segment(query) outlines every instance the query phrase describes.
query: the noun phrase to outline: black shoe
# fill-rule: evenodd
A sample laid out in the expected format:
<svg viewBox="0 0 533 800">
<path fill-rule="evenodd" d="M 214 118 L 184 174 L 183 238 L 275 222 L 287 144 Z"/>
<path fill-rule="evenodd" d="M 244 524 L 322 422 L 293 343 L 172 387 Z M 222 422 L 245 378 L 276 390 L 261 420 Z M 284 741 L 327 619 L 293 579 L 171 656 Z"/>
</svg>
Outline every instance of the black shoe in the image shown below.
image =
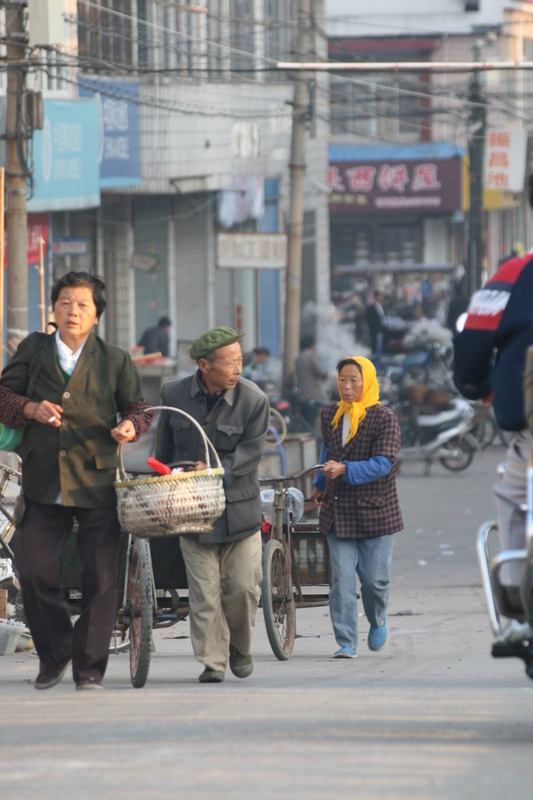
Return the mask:
<svg viewBox="0 0 533 800">
<path fill-rule="evenodd" d="M 40 670 L 34 685 L 36 689 L 47 689 L 52 687 L 59 683 L 63 677 L 72 660 L 72 656 L 68 655 L 58 663 L 53 665 L 47 664 L 43 662 L 40 663 Z"/>
</svg>

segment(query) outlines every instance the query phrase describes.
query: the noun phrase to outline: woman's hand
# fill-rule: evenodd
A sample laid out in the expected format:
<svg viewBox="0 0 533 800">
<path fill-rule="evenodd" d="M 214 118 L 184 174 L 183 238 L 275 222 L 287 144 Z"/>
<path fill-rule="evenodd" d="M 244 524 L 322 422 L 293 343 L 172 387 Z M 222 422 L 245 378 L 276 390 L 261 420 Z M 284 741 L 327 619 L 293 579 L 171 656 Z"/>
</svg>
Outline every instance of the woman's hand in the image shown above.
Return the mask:
<svg viewBox="0 0 533 800">
<path fill-rule="evenodd" d="M 338 477 L 343 476 L 346 472 L 346 465 L 343 463 L 337 462 L 333 460 L 328 460 L 322 468 L 322 473 L 329 479 L 334 480 Z"/>
<path fill-rule="evenodd" d="M 46 425 L 50 425 L 54 427 L 61 427 L 61 417 L 63 410 L 61 406 L 44 400 L 39 403 L 31 401 L 26 403 L 23 408 L 23 413 L 26 418 L 40 423 Z"/>
<path fill-rule="evenodd" d="M 323 492 L 315 487 L 313 487 L 311 495 L 311 499 L 312 499 L 315 505 L 319 505 L 322 503 L 323 499 Z"/>
<path fill-rule="evenodd" d="M 135 438 L 136 432 L 132 420 L 125 419 L 117 426 L 111 430 L 111 437 L 118 443 L 126 443 L 131 441 Z"/>
</svg>

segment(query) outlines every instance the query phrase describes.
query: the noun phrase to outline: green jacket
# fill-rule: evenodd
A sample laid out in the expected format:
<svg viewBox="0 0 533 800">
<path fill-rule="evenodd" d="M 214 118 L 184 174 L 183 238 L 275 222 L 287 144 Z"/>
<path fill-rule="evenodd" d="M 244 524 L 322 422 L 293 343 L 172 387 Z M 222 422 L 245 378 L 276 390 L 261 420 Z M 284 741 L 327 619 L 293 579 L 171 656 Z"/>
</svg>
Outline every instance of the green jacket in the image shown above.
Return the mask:
<svg viewBox="0 0 533 800">
<path fill-rule="evenodd" d="M 122 414 L 142 398 L 141 377 L 129 354 L 91 333 L 74 370 L 67 383 L 58 365 L 55 335 L 47 335 L 44 346 L 46 350 L 31 399 L 36 402 L 47 400 L 63 407 L 61 428 L 31 422 L 17 451 L 23 460 L 23 491 L 29 499 L 42 504 L 55 504 L 60 491 L 63 505 L 87 508 L 107 508 L 117 504 L 113 484 L 118 463 L 118 446 L 109 433 L 117 424 L 117 412 Z M 21 342 L 16 353 L 3 371 L 0 383 L 20 395 L 25 395 L 31 375 L 37 362 L 43 334 L 33 333 Z"/>
</svg>

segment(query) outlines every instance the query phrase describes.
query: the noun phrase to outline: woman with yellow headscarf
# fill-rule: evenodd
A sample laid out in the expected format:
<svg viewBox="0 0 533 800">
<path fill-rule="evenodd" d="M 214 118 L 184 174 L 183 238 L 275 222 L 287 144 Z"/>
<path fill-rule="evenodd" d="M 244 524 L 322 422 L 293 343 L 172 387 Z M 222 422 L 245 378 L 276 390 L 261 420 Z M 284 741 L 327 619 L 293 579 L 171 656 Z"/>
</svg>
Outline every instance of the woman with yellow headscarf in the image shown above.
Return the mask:
<svg viewBox="0 0 533 800">
<path fill-rule="evenodd" d="M 393 546 L 393 534 L 404 528 L 396 489 L 396 461 L 400 443 L 400 430 L 397 416 L 379 403 L 379 388 L 374 365 L 366 358 L 356 356 L 342 359 L 337 366 L 337 379 L 340 401 L 322 408 L 321 417 L 323 443 L 320 457 L 321 468 L 314 479 L 313 497 L 320 506 L 320 532 L 328 537 L 332 577 L 329 601 L 331 619 L 339 649 L 334 654 L 334 658 L 355 658 L 357 654 L 358 624 L 356 573 L 359 578 L 364 610 L 370 625 L 367 643 L 371 651 L 381 651 L 389 641 L 386 620 Z"/>
</svg>

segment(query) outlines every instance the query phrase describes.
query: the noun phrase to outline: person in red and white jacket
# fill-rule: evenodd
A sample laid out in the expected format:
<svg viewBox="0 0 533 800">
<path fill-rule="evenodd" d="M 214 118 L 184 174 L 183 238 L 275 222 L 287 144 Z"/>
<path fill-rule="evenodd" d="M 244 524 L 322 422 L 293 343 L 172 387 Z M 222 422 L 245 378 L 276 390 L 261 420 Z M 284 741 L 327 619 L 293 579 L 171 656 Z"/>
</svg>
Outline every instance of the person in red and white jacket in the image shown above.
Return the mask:
<svg viewBox="0 0 533 800">
<path fill-rule="evenodd" d="M 506 454 L 506 468 L 503 480 L 494 487 L 502 545 L 503 549 L 523 549 L 525 536 L 525 514 L 519 507 L 526 502 L 526 472 L 529 455 L 533 446 L 533 435 L 527 428 L 524 409 L 523 378 L 527 348 L 533 344 L 533 253 L 529 252 L 525 256 L 512 258 L 504 262 L 493 277 L 471 297 L 464 329 L 454 339 L 454 383 L 467 399 L 492 401 L 497 424 L 504 430 L 517 432 Z M 502 583 L 512 587 L 520 584 L 523 567 L 519 563 L 502 569 Z"/>
</svg>

